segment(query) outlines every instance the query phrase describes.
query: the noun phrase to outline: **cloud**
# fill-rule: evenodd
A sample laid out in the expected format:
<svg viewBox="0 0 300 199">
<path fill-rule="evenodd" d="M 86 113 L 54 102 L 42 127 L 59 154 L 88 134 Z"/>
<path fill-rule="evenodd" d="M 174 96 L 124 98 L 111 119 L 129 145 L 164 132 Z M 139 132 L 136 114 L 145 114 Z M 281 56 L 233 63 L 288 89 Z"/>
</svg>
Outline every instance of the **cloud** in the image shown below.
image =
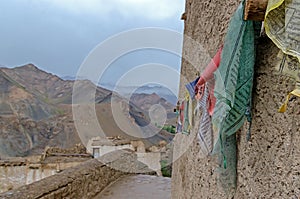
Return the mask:
<svg viewBox="0 0 300 199">
<path fill-rule="evenodd" d="M 184 0 L 41 0 L 42 1 L 72 13 L 77 14 L 87 14 L 104 17 L 115 13 L 119 14 L 123 17 L 142 17 L 146 19 L 153 20 L 162 20 L 170 18 L 175 16 L 176 17 L 183 12 L 184 4 Z"/>
</svg>

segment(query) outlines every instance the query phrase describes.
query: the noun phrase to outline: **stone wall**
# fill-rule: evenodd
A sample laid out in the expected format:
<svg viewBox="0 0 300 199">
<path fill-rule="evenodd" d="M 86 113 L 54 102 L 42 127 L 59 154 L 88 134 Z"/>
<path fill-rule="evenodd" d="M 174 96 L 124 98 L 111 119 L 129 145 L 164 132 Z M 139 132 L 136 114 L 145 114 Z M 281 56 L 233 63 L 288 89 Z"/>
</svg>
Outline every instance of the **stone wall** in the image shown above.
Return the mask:
<svg viewBox="0 0 300 199">
<path fill-rule="evenodd" d="M 246 127 L 237 133 L 238 143 L 238 174 L 237 189 L 234 199 L 265 198 L 279 199 L 286 198 L 297 199 L 300 195 L 300 134 L 300 100 L 297 98 L 290 102 L 288 110 L 285 114 L 277 112 L 287 93 L 292 90 L 295 82 L 286 77 L 280 75 L 273 69 L 277 62 L 276 56 L 279 51 L 271 41 L 266 37 L 259 40 L 254 87 L 252 137 L 251 142 L 246 142 Z M 198 42 L 208 51 L 212 57 L 223 42 L 230 17 L 237 7 L 239 0 L 186 0 L 185 38 L 183 50 L 183 56 L 191 59 L 194 64 L 189 63 L 185 58 L 182 62 L 182 75 L 180 89 L 180 97 L 183 98 L 184 78 L 191 82 L 196 76 L 197 71 L 202 71 L 207 64 L 201 61 L 202 54 L 196 51 L 187 41 L 189 37 Z M 216 164 L 214 158 L 203 157 L 195 136 L 197 132 L 193 131 L 190 136 L 177 134 L 174 141 L 174 160 L 172 178 L 172 199 L 209 198 L 219 199 L 228 198 L 217 184 Z M 199 124 L 199 120 L 196 119 L 195 124 Z"/>
<path fill-rule="evenodd" d="M 53 175 L 64 170 L 81 164 L 84 160 L 78 161 L 66 162 L 42 163 L 35 163 L 13 164 L 3 164 L 2 165 L 0 161 L 0 193 L 10 190 L 18 188 L 24 185 L 27 185 L 45 178 Z M 85 160 L 89 160 L 86 157 Z"/>
<path fill-rule="evenodd" d="M 74 154 L 61 154 L 64 156 L 54 156 L 57 151 L 54 153 L 49 153 L 49 151 L 43 155 L 29 156 L 24 158 L 20 157 L 12 158 L 8 158 L 0 160 L 0 193 L 10 190 L 15 189 L 24 185 L 30 184 L 37 181 L 55 174 L 64 170 L 68 168 L 76 166 L 87 160 L 91 159 L 91 156 L 87 154 L 75 154 L 75 157 L 69 156 Z"/>
<path fill-rule="evenodd" d="M 3 192 L 10 190 L 15 189 L 24 185 L 32 183 L 36 181 L 38 181 L 44 178 L 55 174 L 56 173 L 56 169 L 48 169 L 34 168 L 30 168 L 27 166 L 0 166 L 0 193 Z"/>
<path fill-rule="evenodd" d="M 120 177 L 125 175 L 138 174 L 147 174 L 152 175 L 156 173 L 145 164 L 138 161 L 137 155 L 133 152 L 129 150 L 119 150 L 105 155 L 97 159 L 88 160 L 77 166 L 65 170 L 59 173 L 28 185 L 0 194 L 0 198 L 45 199 L 59 198 L 86 199 L 93 198 L 101 192 L 106 187 Z"/>
<path fill-rule="evenodd" d="M 145 153 L 136 153 L 137 157 L 137 160 L 142 163 L 148 166 L 150 170 L 156 171 L 157 175 L 159 176 L 163 175 L 161 173 L 161 153 L 159 152 L 149 152 Z"/>
<path fill-rule="evenodd" d="M 14 190 L 0 194 L 0 198 L 24 198 L 33 199 L 68 198 L 76 199 L 91 198 L 95 197 L 98 194 L 108 185 L 117 179 L 121 176 L 125 175 L 125 173 L 111 168 L 101 163 L 100 161 L 94 159 L 85 162 L 80 165 L 68 169 L 62 172 L 52 176 L 46 178 L 40 181 L 24 186 Z"/>
</svg>

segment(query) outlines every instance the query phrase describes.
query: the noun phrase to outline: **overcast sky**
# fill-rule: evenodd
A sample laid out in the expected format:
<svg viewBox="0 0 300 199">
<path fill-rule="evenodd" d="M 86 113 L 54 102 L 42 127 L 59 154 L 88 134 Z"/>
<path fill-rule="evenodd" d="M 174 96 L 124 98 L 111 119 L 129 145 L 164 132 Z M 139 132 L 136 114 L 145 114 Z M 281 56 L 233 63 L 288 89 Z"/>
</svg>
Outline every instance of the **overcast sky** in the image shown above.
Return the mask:
<svg viewBox="0 0 300 199">
<path fill-rule="evenodd" d="M 0 64 L 9 67 L 19 66 L 28 63 L 33 63 L 42 69 L 60 76 L 75 76 L 81 64 L 88 54 L 100 43 L 110 37 L 118 33 L 135 28 L 154 27 L 166 28 L 183 33 L 183 23 L 180 19 L 181 15 L 184 11 L 184 0 L 0 0 Z M 145 64 L 153 62 L 168 65 L 179 71 L 180 64 L 180 58 L 170 53 L 152 50 L 147 50 L 143 52 L 131 53 L 128 57 L 124 57 L 116 62 L 108 74 L 103 78 L 105 82 L 113 84 L 123 73 L 138 64 Z M 112 73 L 120 75 L 115 75 L 115 79 L 109 77 Z M 173 82 L 177 81 L 175 77 Z"/>
</svg>

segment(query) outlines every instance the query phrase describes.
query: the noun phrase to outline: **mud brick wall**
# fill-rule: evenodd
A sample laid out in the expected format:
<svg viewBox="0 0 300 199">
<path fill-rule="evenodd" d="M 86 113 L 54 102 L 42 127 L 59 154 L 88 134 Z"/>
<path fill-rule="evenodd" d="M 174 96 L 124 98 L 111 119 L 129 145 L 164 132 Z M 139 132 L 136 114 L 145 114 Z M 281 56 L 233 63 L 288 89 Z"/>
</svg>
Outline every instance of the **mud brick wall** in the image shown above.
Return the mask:
<svg viewBox="0 0 300 199">
<path fill-rule="evenodd" d="M 248 129 L 246 125 L 237 133 L 238 143 L 238 181 L 236 194 L 234 198 L 238 199 L 261 198 L 284 199 L 298 199 L 300 194 L 300 99 L 297 98 L 291 101 L 287 112 L 283 114 L 276 112 L 288 93 L 293 89 L 294 81 L 277 73 L 274 68 L 277 63 L 276 59 L 279 49 L 266 37 L 260 39 L 257 51 L 257 59 L 253 95 L 253 114 L 252 137 L 251 142 L 246 142 L 246 133 Z M 185 35 L 183 51 L 183 57 L 181 73 L 180 98 L 184 96 L 184 79 L 191 82 L 196 77 L 197 71 L 202 71 L 208 61 L 203 58 L 204 54 L 188 42 L 189 38 L 199 43 L 206 49 L 210 56 L 213 56 L 223 42 L 230 18 L 240 2 L 236 0 L 186 0 L 186 6 Z M 219 199 L 228 198 L 217 184 L 216 164 L 215 158 L 208 158 L 203 156 L 193 130 L 190 136 L 177 134 L 175 138 L 174 159 L 177 159 L 173 165 L 172 186 L 172 199 L 208 198 Z M 195 125 L 199 125 L 199 119 L 196 118 Z"/>
<path fill-rule="evenodd" d="M 0 198 L 9 198 L 16 199 L 14 198 L 31 199 L 52 199 L 61 198 L 84 199 L 93 198 L 99 193 L 107 186 L 114 181 L 126 174 L 116 170 L 101 163 L 100 161 L 94 159 L 85 162 L 75 167 L 66 170 L 62 172 L 25 186 L 23 186 L 17 189 L 0 194 Z"/>
</svg>

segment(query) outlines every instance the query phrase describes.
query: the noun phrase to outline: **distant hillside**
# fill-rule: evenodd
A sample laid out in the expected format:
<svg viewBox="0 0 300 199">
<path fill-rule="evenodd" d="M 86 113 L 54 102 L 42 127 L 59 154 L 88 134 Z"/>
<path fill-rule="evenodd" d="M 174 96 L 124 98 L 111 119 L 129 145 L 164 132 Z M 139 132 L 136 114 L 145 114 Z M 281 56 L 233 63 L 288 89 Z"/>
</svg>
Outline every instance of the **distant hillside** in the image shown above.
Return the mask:
<svg viewBox="0 0 300 199">
<path fill-rule="evenodd" d="M 116 89 L 120 94 L 124 96 L 130 96 L 133 90 L 135 94 L 148 94 L 150 95 L 154 93 L 168 101 L 170 103 L 174 105 L 176 105 L 178 98 L 177 99 L 178 92 L 177 90 L 173 91 L 176 93 L 174 93 L 169 89 L 163 86 L 157 85 L 144 85 L 139 87 L 137 86 L 119 86 L 116 88 L 114 88 L 114 85 L 108 84 L 103 84 L 103 87 L 107 88 L 111 90 Z"/>
<path fill-rule="evenodd" d="M 168 107 L 168 103 L 164 100 L 157 96 L 147 95 L 144 96 L 145 100 L 137 96 L 130 102 L 115 93 L 112 101 L 113 92 L 95 85 L 90 81 L 81 79 L 78 83 L 78 92 L 73 95 L 88 95 L 88 90 L 96 89 L 95 99 L 91 97 L 89 103 L 95 104 L 98 121 L 102 128 L 103 132 L 98 132 L 88 121 L 84 121 L 89 129 L 83 135 L 79 136 L 75 127 L 72 111 L 72 96 L 74 81 L 68 80 L 64 80 L 55 75 L 43 71 L 31 64 L 11 69 L 7 68 L 0 68 L 0 150 L 0 156 L 23 156 L 34 154 L 41 153 L 46 146 L 71 147 L 83 140 L 86 141 L 94 136 L 98 136 L 102 133 L 106 136 L 115 136 L 120 135 L 129 139 L 137 139 L 142 135 L 149 134 L 156 129 L 150 125 L 145 128 L 142 128 L 150 123 L 146 107 L 154 103 L 161 103 Z M 174 136 L 162 131 L 159 134 L 142 140 L 149 146 L 156 144 L 161 140 L 171 140 Z M 112 111 L 112 105 L 123 107 L 120 112 L 113 116 Z M 119 125 L 115 120 L 122 121 Z M 131 134 L 124 133 L 124 129 Z M 81 103 L 79 98 L 76 103 Z"/>
<path fill-rule="evenodd" d="M 21 84 L 14 79 L 6 73 L 1 68 L 0 70 L 0 115 L 7 116 L 11 116 L 15 115 L 21 117 L 28 117 L 36 120 L 46 118 L 50 116 L 55 113 L 55 109 L 52 105 L 45 102 L 45 100 L 41 99 L 37 94 L 33 92 L 29 92 L 25 85 Z"/>
<path fill-rule="evenodd" d="M 146 94 L 152 94 L 154 93 L 168 101 L 170 103 L 174 105 L 176 105 L 178 97 L 177 99 L 178 92 L 177 94 L 178 91 L 174 91 L 176 92 L 174 93 L 169 89 L 163 86 L 155 85 L 145 85 L 147 86 L 142 86 L 136 89 L 135 93 Z"/>
<path fill-rule="evenodd" d="M 68 80 L 64 80 L 55 75 L 46 72 L 39 69 L 31 63 L 27 65 L 11 69 L 5 68 L 1 68 L 2 73 L 5 73 L 7 77 L 8 77 L 15 83 L 19 85 L 23 88 L 28 92 L 34 94 L 38 98 L 43 101 L 44 101 L 48 104 L 72 104 L 72 93 L 74 81 Z M 100 100 L 104 98 L 111 93 L 109 90 L 99 87 L 97 87 L 96 92 L 97 99 L 95 100 Z M 84 92 L 90 88 L 94 88 L 95 86 L 91 81 L 85 80 L 81 80 L 81 91 Z"/>
<path fill-rule="evenodd" d="M 64 148 L 68 148 L 72 147 L 77 143 L 81 143 L 80 139 L 77 135 L 73 120 L 72 119 L 72 115 L 62 115 L 45 120 L 35 121 L 31 119 L 21 118 L 16 116 L 6 117 L 0 116 L 0 158 L 3 156 L 26 156 L 36 154 L 41 154 L 46 146 L 54 146 Z"/>
<path fill-rule="evenodd" d="M 151 107 L 156 104 L 158 104 L 160 105 L 166 110 L 167 114 L 167 118 L 169 123 L 173 123 L 174 125 L 174 118 L 176 118 L 176 114 L 174 112 L 174 108 L 175 106 L 173 105 L 165 99 L 160 97 L 160 96 L 155 93 L 150 94 L 140 93 L 142 94 L 136 93 L 135 93 L 131 96 L 130 100 L 132 103 L 136 105 L 143 110 L 147 112 L 148 112 Z"/>
</svg>

